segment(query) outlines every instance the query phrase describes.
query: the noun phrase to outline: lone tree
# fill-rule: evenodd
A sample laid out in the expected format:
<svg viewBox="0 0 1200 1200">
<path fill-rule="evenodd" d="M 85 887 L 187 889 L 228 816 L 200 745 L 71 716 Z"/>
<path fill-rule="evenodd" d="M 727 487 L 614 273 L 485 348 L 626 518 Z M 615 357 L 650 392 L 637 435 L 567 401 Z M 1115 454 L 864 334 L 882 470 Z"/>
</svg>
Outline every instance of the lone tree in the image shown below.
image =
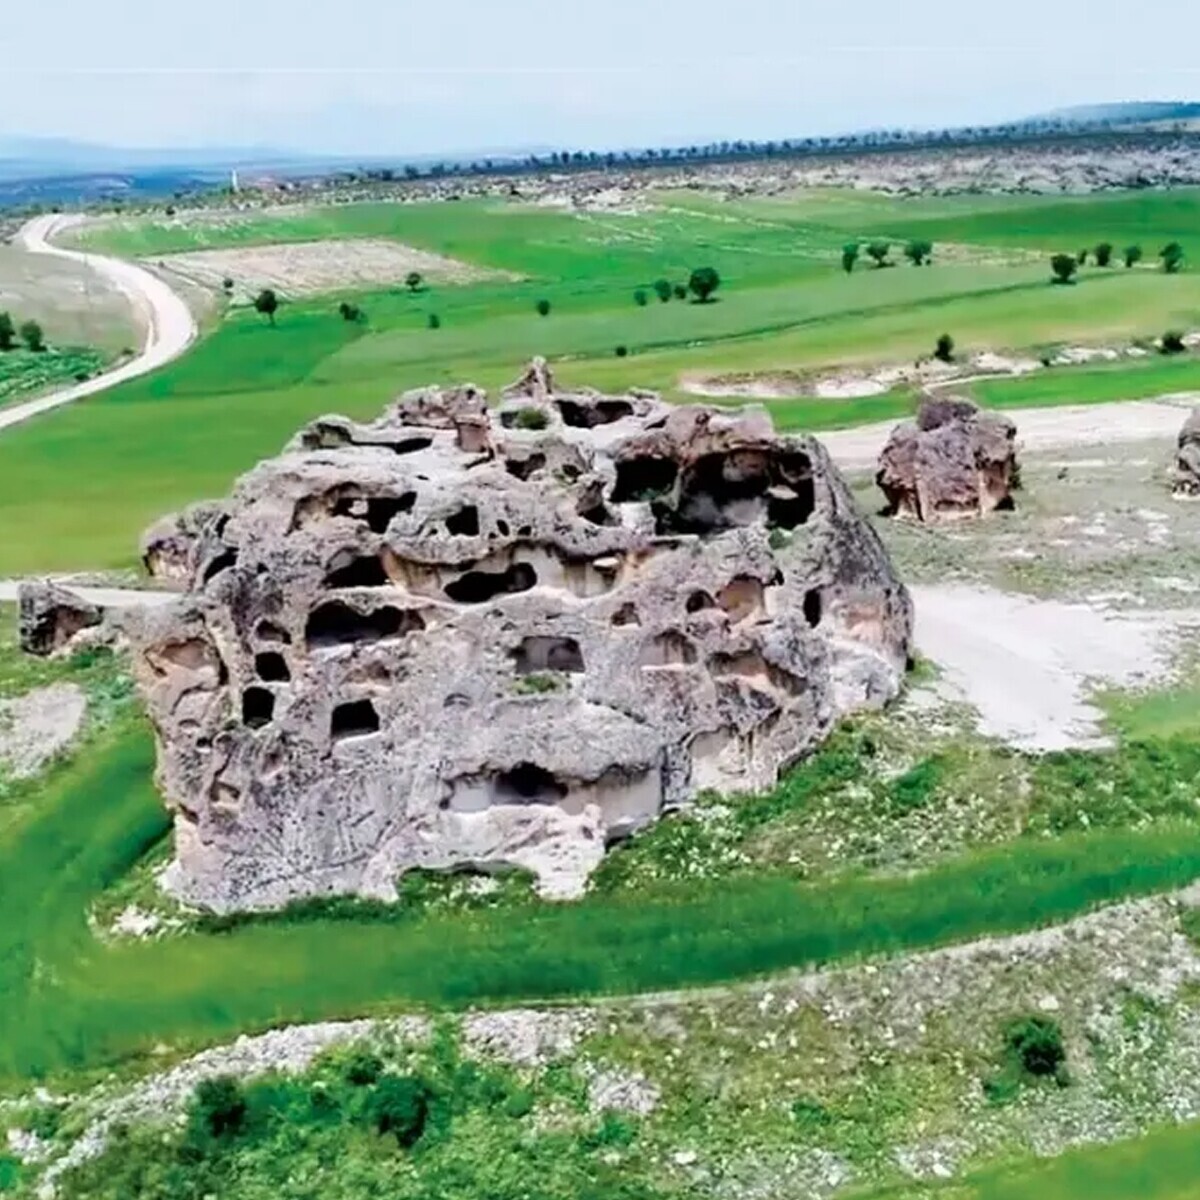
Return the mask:
<svg viewBox="0 0 1200 1200">
<path fill-rule="evenodd" d="M 409 272 L 406 276 L 405 281 L 406 285 L 412 293 L 416 293 L 421 287 L 423 280 L 422 274 L 414 270 Z"/>
<path fill-rule="evenodd" d="M 666 303 L 671 300 L 673 293 L 673 289 L 669 280 L 663 279 L 659 279 L 653 285 L 653 289 L 661 302 Z"/>
<path fill-rule="evenodd" d="M 1130 245 L 1123 252 L 1124 263 L 1126 268 L 1131 268 L 1143 259 L 1143 251 L 1141 245 Z"/>
<path fill-rule="evenodd" d="M 46 346 L 43 329 L 36 320 L 28 320 L 21 325 L 20 335 L 26 346 L 31 352 L 41 352 L 45 350 Z"/>
<path fill-rule="evenodd" d="M 1064 253 L 1054 254 L 1051 260 L 1051 265 L 1054 277 L 1052 282 L 1059 284 L 1067 284 L 1072 283 L 1078 268 L 1078 261 L 1072 256 Z"/>
<path fill-rule="evenodd" d="M 357 305 L 350 302 L 344 301 L 339 304 L 338 309 L 339 313 L 346 322 L 353 323 L 359 323 L 365 320 L 365 315 L 362 309 Z"/>
<path fill-rule="evenodd" d="M 649 296 L 645 289 L 639 288 L 633 293 L 635 304 L 640 307 L 645 307 L 648 303 Z"/>
<path fill-rule="evenodd" d="M 14 322 L 8 311 L 0 312 L 0 352 L 6 352 L 14 349 L 16 333 Z"/>
<path fill-rule="evenodd" d="M 261 291 L 254 301 L 254 307 L 257 312 L 267 317 L 271 326 L 275 325 L 275 315 L 279 306 L 279 299 L 274 289 L 266 288 Z"/>
<path fill-rule="evenodd" d="M 543 317 L 548 316 L 551 310 L 551 302 L 547 299 L 543 298 L 538 300 L 535 307 L 538 314 Z"/>
<path fill-rule="evenodd" d="M 711 267 L 703 267 L 694 270 L 691 274 L 688 285 L 689 289 L 696 297 L 698 303 L 707 303 L 713 294 L 720 286 L 720 278 L 716 270 Z"/>
<path fill-rule="evenodd" d="M 1104 242 L 1096 246 L 1094 253 L 1097 266 L 1104 268 L 1110 267 L 1114 249 L 1111 243 Z"/>
<path fill-rule="evenodd" d="M 936 359 L 944 363 L 951 363 L 954 359 L 954 338 L 946 332 L 937 338 L 934 354 Z"/>
<path fill-rule="evenodd" d="M 1172 242 L 1163 247 L 1160 253 L 1164 271 L 1169 274 L 1177 273 L 1182 266 L 1184 258 L 1184 252 L 1182 246 L 1177 242 Z"/>
<path fill-rule="evenodd" d="M 880 240 L 869 243 L 867 247 L 867 253 L 875 262 L 876 268 L 881 268 L 889 264 L 888 257 L 891 248 L 889 242 Z"/>
<path fill-rule="evenodd" d="M 914 266 L 928 265 L 932 262 L 933 244 L 930 240 L 910 240 L 905 247 L 904 253 Z"/>
<path fill-rule="evenodd" d="M 860 245 L 856 242 L 845 243 L 842 252 L 842 265 L 843 269 L 847 274 L 852 273 L 859 257 L 860 251 Z"/>
</svg>

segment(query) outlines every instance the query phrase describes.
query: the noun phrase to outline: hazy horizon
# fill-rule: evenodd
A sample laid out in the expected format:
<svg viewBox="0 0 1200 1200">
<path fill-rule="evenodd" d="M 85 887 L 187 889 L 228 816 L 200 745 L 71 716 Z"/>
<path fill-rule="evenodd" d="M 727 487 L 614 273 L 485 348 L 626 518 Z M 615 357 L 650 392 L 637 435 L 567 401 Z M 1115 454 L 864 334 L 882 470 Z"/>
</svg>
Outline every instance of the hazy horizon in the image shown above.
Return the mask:
<svg viewBox="0 0 1200 1200">
<path fill-rule="evenodd" d="M 215 0 L 188 12 L 140 0 L 123 0 L 120 13 L 78 0 L 60 0 L 52 30 L 30 8 L 15 9 L 0 32 L 6 64 L 0 95 L 7 132 L 139 149 L 267 146 L 285 151 L 339 155 L 448 154 L 537 145 L 572 147 L 667 145 L 740 137 L 770 139 L 882 127 L 925 127 L 1006 121 L 1072 105 L 1197 96 L 1200 84 L 1191 49 L 1200 14 L 1164 0 L 1148 0 L 1136 14 L 1143 41 L 1130 39 L 1128 10 L 1084 0 L 1010 0 L 1002 19 L 935 0 L 916 0 L 902 10 L 878 0 L 811 13 L 777 0 L 745 0 L 733 11 L 713 0 L 614 1 L 585 10 L 539 0 L 512 0 L 503 6 L 448 2 L 438 5 L 362 0 L 351 10 L 322 9 L 310 20 L 282 0 Z"/>
</svg>

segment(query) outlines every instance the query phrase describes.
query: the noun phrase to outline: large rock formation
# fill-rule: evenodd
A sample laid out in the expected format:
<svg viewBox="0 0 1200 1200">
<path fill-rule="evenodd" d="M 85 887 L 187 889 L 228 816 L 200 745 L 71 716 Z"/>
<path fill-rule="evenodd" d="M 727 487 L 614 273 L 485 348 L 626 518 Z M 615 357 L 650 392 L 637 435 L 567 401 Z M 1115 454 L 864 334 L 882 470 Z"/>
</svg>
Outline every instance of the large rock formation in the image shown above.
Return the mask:
<svg viewBox="0 0 1200 1200">
<path fill-rule="evenodd" d="M 982 411 L 970 401 L 954 398 L 925 398 L 914 421 L 897 424 L 881 454 L 876 480 L 886 499 L 885 515 L 904 516 L 931 522 L 978 516 L 1013 506 L 1012 492 L 1018 485 L 1014 423 L 999 414 Z"/>
<path fill-rule="evenodd" d="M 1183 498 L 1194 498 L 1200 496 L 1200 409 L 1195 409 L 1187 418 L 1179 432 L 1174 478 L 1174 495 Z"/>
<path fill-rule="evenodd" d="M 284 452 L 243 477 L 219 519 L 199 523 L 196 544 L 172 560 L 195 562 L 188 595 L 146 616 L 135 663 L 158 737 L 160 783 L 176 816 L 176 856 L 167 883 L 182 898 L 220 910 L 277 905 L 297 897 L 342 892 L 392 898 L 397 877 L 410 867 L 484 869 L 510 863 L 534 870 L 544 895 L 577 895 L 609 844 L 707 789 L 760 790 L 819 742 L 842 713 L 895 695 L 910 648 L 911 604 L 883 549 L 816 440 L 776 435 L 762 410 L 734 416 L 701 407 L 670 408 L 648 394 L 560 393 L 538 363 L 493 414 L 473 387 L 408 393 L 369 426 L 327 416 L 305 428 Z"/>
</svg>

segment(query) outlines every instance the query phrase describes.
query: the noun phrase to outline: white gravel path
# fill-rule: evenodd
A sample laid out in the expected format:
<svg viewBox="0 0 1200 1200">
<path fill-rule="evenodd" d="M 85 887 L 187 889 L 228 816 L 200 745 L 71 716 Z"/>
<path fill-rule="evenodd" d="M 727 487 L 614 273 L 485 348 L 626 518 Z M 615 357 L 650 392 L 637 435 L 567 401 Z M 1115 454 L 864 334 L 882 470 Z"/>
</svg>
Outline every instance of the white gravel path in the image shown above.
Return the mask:
<svg viewBox="0 0 1200 1200">
<path fill-rule="evenodd" d="M 0 410 L 0 431 L 25 421 L 39 414 L 79 400 L 150 372 L 170 362 L 184 352 L 197 335 L 197 325 L 186 304 L 167 284 L 140 266 L 113 258 L 67 249 L 51 244 L 51 237 L 83 219 L 80 215 L 47 214 L 33 219 L 23 226 L 16 238 L 16 244 L 29 252 L 72 259 L 94 270 L 130 299 L 139 322 L 145 330 L 145 339 L 139 356 L 108 372 L 82 383 Z"/>
<path fill-rule="evenodd" d="M 1019 450 L 1033 453 L 1080 447 L 1163 438 L 1176 439 L 1187 412 L 1200 402 L 1200 395 L 1185 393 L 1144 401 L 1129 401 L 1107 404 L 1002 410 L 1017 423 Z M 897 420 L 890 421 L 817 435 L 838 465 L 846 469 L 873 469 Z"/>
<path fill-rule="evenodd" d="M 965 701 L 978 712 L 980 731 L 1032 752 L 1108 745 L 1101 729 L 1103 714 L 1088 697 L 1095 686 L 1130 687 L 1150 683 L 1170 672 L 1175 635 L 1181 628 L 1200 626 L 1200 611 L 1132 615 L 963 585 L 912 588 L 916 617 L 916 641 L 919 651 L 942 670 L 938 688 L 947 698 Z"/>
</svg>

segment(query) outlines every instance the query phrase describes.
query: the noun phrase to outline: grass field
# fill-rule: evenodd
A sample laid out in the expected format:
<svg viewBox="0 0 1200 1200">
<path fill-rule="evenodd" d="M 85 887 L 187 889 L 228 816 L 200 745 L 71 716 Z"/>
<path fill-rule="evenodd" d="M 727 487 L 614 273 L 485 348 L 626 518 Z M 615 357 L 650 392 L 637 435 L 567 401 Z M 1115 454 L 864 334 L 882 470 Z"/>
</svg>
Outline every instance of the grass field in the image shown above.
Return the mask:
<svg viewBox="0 0 1200 1200">
<path fill-rule="evenodd" d="M 164 512 L 201 497 L 225 493 L 233 477 L 280 447 L 303 420 L 328 410 L 369 417 L 404 387 L 469 380 L 492 389 L 510 380 L 527 356 L 546 353 L 565 382 L 611 389 L 649 385 L 681 400 L 683 375 L 906 361 L 929 352 L 938 333 L 952 331 L 961 350 L 1039 347 L 1068 340 L 1122 338 L 1200 324 L 1200 274 L 1088 269 L 1075 287 L 1050 287 L 1041 252 L 1140 230 L 1147 249 L 1176 235 L 1200 206 L 1200 193 L 1179 193 L 1069 201 L 980 198 L 912 202 L 834 193 L 724 203 L 703 195 L 667 195 L 636 215 L 578 214 L 483 201 L 446 205 L 355 205 L 237 216 L 225 222 L 133 219 L 93 227 L 83 235 L 91 248 L 142 254 L 315 237 L 387 237 L 466 262 L 513 272 L 521 281 L 357 295 L 369 318 L 366 326 L 347 326 L 334 312 L 337 296 L 285 307 L 274 330 L 247 313 L 233 314 L 186 359 L 155 375 L 0 438 L 0 522 L 16 532 L 0 546 L 0 576 L 37 571 L 130 566 L 139 530 Z M 880 233 L 972 240 L 975 257 L 950 256 L 932 267 L 841 272 L 837 255 L 847 237 Z M 1124 396 L 1124 372 L 1064 372 L 984 388 L 985 399 L 1010 405 Z M 903 414 L 910 399 L 901 394 L 858 401 L 787 401 L 776 412 L 786 427 L 820 430 Z M 633 292 L 659 278 L 681 282 L 695 265 L 717 267 L 725 281 L 714 304 L 634 302 Z M 1144 394 L 1185 385 L 1194 369 L 1190 361 L 1130 367 L 1130 387 Z M 1038 259 L 1010 261 L 1001 252 L 1017 248 L 1038 251 Z M 543 296 L 553 304 L 550 317 L 537 317 L 533 304 Z M 443 327 L 428 329 L 429 313 L 437 312 Z"/>
</svg>

